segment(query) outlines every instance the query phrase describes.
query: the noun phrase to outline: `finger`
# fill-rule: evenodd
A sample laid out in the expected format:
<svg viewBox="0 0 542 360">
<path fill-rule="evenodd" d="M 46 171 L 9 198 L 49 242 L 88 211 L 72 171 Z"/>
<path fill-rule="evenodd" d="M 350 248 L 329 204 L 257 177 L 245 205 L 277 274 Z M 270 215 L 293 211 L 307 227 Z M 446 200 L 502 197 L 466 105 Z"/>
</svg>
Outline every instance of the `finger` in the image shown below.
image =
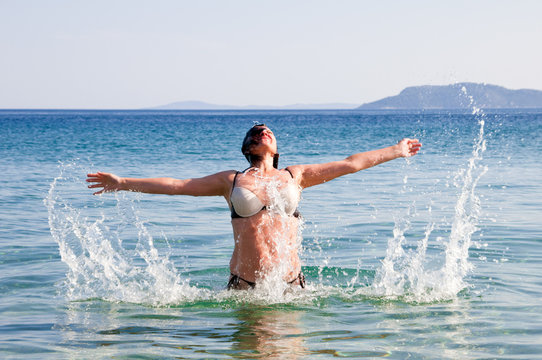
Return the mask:
<svg viewBox="0 0 542 360">
<path fill-rule="evenodd" d="M 102 178 L 103 176 L 103 174 L 101 173 L 96 173 L 92 174 L 87 174 L 87 177 L 90 178 Z"/>
<path fill-rule="evenodd" d="M 99 177 L 108 176 L 111 174 L 104 172 L 99 172 L 99 171 L 95 173 L 89 173 L 88 172 L 87 177 Z"/>
<path fill-rule="evenodd" d="M 104 185 L 102 184 L 92 184 L 94 185 L 89 185 L 88 188 L 95 188 L 104 187 Z"/>
<path fill-rule="evenodd" d="M 86 182 L 91 184 L 94 185 L 98 184 L 99 185 L 105 185 L 102 181 L 98 180 L 87 180 Z"/>
<path fill-rule="evenodd" d="M 95 195 L 99 195 L 103 193 L 104 191 L 105 190 L 101 190 L 92 194 Z"/>
</svg>

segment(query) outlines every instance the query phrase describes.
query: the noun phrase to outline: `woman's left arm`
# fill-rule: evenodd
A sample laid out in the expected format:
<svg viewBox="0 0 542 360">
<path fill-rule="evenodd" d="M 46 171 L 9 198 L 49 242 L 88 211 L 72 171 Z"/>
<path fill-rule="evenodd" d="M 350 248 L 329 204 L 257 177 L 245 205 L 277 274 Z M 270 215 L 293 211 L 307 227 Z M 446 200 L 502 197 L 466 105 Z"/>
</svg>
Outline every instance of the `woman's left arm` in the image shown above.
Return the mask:
<svg viewBox="0 0 542 360">
<path fill-rule="evenodd" d="M 302 165 L 289 166 L 288 168 L 298 180 L 301 187 L 305 188 L 323 183 L 344 175 L 354 173 L 397 158 L 402 157 L 409 157 L 415 155 L 422 146 L 417 139 L 411 139 L 405 138 L 395 145 L 381 149 L 355 154 L 350 156 L 343 160 L 320 164 Z"/>
</svg>

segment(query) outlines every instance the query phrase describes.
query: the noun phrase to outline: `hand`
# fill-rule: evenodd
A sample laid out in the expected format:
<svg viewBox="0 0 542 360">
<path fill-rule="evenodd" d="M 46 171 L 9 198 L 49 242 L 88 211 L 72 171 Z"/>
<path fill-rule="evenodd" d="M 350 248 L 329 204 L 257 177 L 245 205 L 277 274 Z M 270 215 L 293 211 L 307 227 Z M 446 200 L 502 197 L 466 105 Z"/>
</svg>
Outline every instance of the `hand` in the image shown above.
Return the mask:
<svg viewBox="0 0 542 360">
<path fill-rule="evenodd" d="M 422 145 L 417 139 L 412 139 L 406 138 L 402 140 L 401 140 L 397 145 L 399 149 L 399 156 L 402 157 L 410 157 L 417 154 L 420 149 Z"/>
<path fill-rule="evenodd" d="M 85 180 L 89 183 L 94 183 L 96 184 L 89 185 L 88 188 L 104 188 L 92 194 L 97 195 L 106 192 L 111 192 L 121 190 L 122 178 L 119 177 L 113 174 L 107 173 L 98 172 L 94 174 L 87 174 L 87 179 Z"/>
</svg>

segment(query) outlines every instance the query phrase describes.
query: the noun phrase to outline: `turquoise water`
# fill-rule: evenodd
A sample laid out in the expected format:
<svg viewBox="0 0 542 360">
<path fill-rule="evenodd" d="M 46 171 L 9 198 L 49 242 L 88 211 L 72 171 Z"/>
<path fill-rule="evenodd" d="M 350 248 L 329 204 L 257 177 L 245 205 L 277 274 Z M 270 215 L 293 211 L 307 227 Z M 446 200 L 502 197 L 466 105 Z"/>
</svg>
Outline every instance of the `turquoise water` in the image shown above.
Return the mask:
<svg viewBox="0 0 542 360">
<path fill-rule="evenodd" d="M 0 358 L 115 358 L 119 359 L 196 358 L 290 359 L 347 358 L 527 359 L 542 358 L 542 216 L 542 171 L 539 160 L 542 147 L 542 111 L 479 111 L 473 107 L 473 113 L 431 112 L 283 111 L 200 112 L 196 111 L 0 111 L 0 218 Z M 255 121 L 268 123 L 277 136 L 282 165 L 333 161 L 351 154 L 393 144 L 403 137 L 417 137 L 424 145 L 419 155 L 409 160 L 401 159 L 303 191 L 300 209 L 304 218 L 302 254 L 308 289 L 284 294 L 265 289 L 248 292 L 224 292 L 233 244 L 228 207 L 223 199 L 123 193 L 92 196 L 84 181 L 87 172 L 101 170 L 134 177 L 169 176 L 180 178 L 196 177 L 227 169 L 244 169 L 247 164 L 239 149 L 245 132 Z"/>
</svg>

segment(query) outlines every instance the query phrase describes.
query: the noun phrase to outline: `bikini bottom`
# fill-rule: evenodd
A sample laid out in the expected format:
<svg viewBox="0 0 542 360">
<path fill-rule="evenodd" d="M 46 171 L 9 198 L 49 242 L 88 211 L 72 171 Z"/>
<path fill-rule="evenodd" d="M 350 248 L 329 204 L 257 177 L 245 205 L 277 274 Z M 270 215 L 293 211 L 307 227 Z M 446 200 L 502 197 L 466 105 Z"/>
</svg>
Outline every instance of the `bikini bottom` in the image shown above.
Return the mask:
<svg viewBox="0 0 542 360">
<path fill-rule="evenodd" d="M 227 290 L 236 289 L 234 290 L 239 290 L 254 289 L 257 283 L 249 281 L 244 279 L 237 275 L 230 273 L 230 277 L 227 286 Z M 301 288 L 305 288 L 306 283 L 305 282 L 305 278 L 304 273 L 300 272 L 297 277 L 287 283 L 292 284 L 299 280 L 298 284 Z"/>
</svg>

